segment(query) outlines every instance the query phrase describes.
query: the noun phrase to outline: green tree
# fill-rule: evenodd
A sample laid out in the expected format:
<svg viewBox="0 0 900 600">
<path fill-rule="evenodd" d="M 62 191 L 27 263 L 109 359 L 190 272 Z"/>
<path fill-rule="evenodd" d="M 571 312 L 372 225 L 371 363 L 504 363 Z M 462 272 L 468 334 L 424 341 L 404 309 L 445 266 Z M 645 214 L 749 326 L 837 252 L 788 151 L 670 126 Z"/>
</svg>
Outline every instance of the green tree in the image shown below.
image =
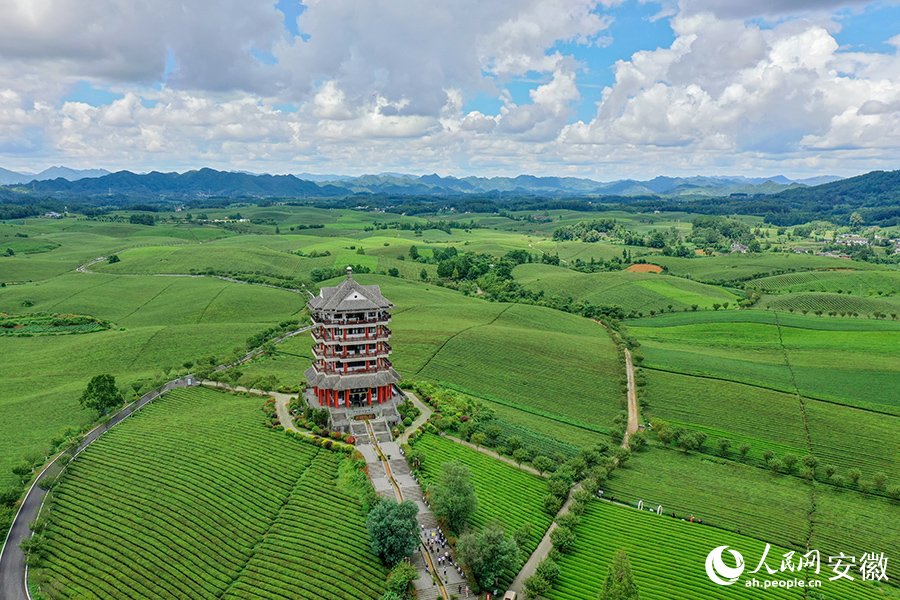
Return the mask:
<svg viewBox="0 0 900 600">
<path fill-rule="evenodd" d="M 896 501 L 900 500 L 900 486 L 896 485 L 893 485 L 888 487 L 886 491 L 888 495 L 892 500 L 896 502 Z"/>
<path fill-rule="evenodd" d="M 532 599 L 548 595 L 552 589 L 552 584 L 544 577 L 536 573 L 526 579 L 524 583 L 525 587 L 525 591 L 527 598 Z"/>
<path fill-rule="evenodd" d="M 819 464 L 819 460 L 813 455 L 807 455 L 802 459 L 802 463 L 807 467 L 811 469 L 815 472 Z"/>
<path fill-rule="evenodd" d="M 630 561 L 624 550 L 618 550 L 615 554 L 610 566 L 599 597 L 600 600 L 640 600 L 640 594 L 632 573 Z"/>
<path fill-rule="evenodd" d="M 783 466 L 787 469 L 788 473 L 792 472 L 793 468 L 798 462 L 798 457 L 792 453 L 788 453 L 783 456 L 782 460 Z"/>
<path fill-rule="evenodd" d="M 658 437 L 661 443 L 666 447 L 675 440 L 675 433 L 672 428 L 666 428 L 658 431 Z"/>
<path fill-rule="evenodd" d="M 696 448 L 698 451 L 702 451 L 704 445 L 708 437 L 706 433 L 701 431 L 695 431 L 692 435 L 694 438 L 696 444 Z"/>
<path fill-rule="evenodd" d="M 111 255 L 108 261 L 109 264 L 113 264 L 117 263 L 121 261 L 121 259 L 118 254 L 114 254 L 112 255 Z"/>
<path fill-rule="evenodd" d="M 415 260 L 419 258 L 419 254 L 418 249 L 415 245 L 412 245 L 409 250 L 409 255 L 411 259 Z"/>
<path fill-rule="evenodd" d="M 848 476 L 852 483 L 856 484 L 859 480 L 861 476 L 861 470 L 854 468 L 848 471 Z"/>
<path fill-rule="evenodd" d="M 517 448 L 512 454 L 513 458 L 520 467 L 523 461 L 524 462 L 527 457 L 527 451 L 521 448 Z"/>
<path fill-rule="evenodd" d="M 719 453 L 723 456 L 727 455 L 727 453 L 732 443 L 730 439 L 724 438 L 718 438 L 717 443 L 719 449 Z"/>
<path fill-rule="evenodd" d="M 628 461 L 632 454 L 628 448 L 620 447 L 616 447 L 613 451 L 613 455 L 615 459 L 617 459 L 619 467 L 623 465 Z"/>
<path fill-rule="evenodd" d="M 572 547 L 576 539 L 576 535 L 573 530 L 567 527 L 560 526 L 550 531 L 550 538 L 555 550 L 564 553 Z"/>
<path fill-rule="evenodd" d="M 542 475 L 549 470 L 553 463 L 551 459 L 546 456 L 541 455 L 535 457 L 532 462 L 533 467 Z"/>
<path fill-rule="evenodd" d="M 485 443 L 486 435 L 483 433 L 476 433 L 471 435 L 470 441 L 477 447 L 481 447 Z"/>
<path fill-rule="evenodd" d="M 775 455 L 773 451 L 768 449 L 763 452 L 763 457 L 767 464 L 768 463 L 773 459 Z"/>
<path fill-rule="evenodd" d="M 560 573 L 560 567 L 553 559 L 548 557 L 541 561 L 535 571 L 536 574 L 543 577 L 552 584 L 558 580 Z"/>
<path fill-rule="evenodd" d="M 117 388 L 115 379 L 112 375 L 106 374 L 101 374 L 92 378 L 87 387 L 82 394 L 80 401 L 82 408 L 90 409 L 99 414 L 105 413 L 109 410 L 115 408 L 124 402 L 124 398 L 120 390 Z"/>
<path fill-rule="evenodd" d="M 392 592 L 403 598 L 407 598 L 409 588 L 412 581 L 419 578 L 419 574 L 417 569 L 409 563 L 405 561 L 401 561 L 393 568 L 388 577 L 386 583 L 386 589 L 388 593 Z"/>
<path fill-rule="evenodd" d="M 418 506 L 413 502 L 408 500 L 398 503 L 390 498 L 382 498 L 369 513 L 366 518 L 366 524 L 369 534 L 373 551 L 378 555 L 388 564 L 394 564 L 404 558 L 411 557 L 418 546 L 419 525 L 416 519 L 418 512 Z"/>
<path fill-rule="evenodd" d="M 522 446 L 523 442 L 522 438 L 519 436 L 510 436 L 505 440 L 505 444 L 509 453 L 512 454 Z"/>
<path fill-rule="evenodd" d="M 635 432 L 629 437 L 628 444 L 629 448 L 634 451 L 640 452 L 646 448 L 647 440 L 646 433 L 640 430 Z"/>
<path fill-rule="evenodd" d="M 745 460 L 751 448 L 750 444 L 746 443 L 742 443 L 739 447 L 739 451 L 742 460 Z"/>
<path fill-rule="evenodd" d="M 491 446 L 497 445 L 496 444 L 502 434 L 502 430 L 499 426 L 495 425 L 490 425 L 485 428 L 484 434 L 486 443 Z"/>
<path fill-rule="evenodd" d="M 457 556 L 460 563 L 471 572 L 477 584 L 483 589 L 490 589 L 495 586 L 505 571 L 513 569 L 518 564 L 519 549 L 512 536 L 507 534 L 501 521 L 492 520 L 485 525 L 481 532 L 469 532 L 460 537 L 457 544 Z"/>
<path fill-rule="evenodd" d="M 437 479 L 429 488 L 432 507 L 435 514 L 438 518 L 443 520 L 450 530 L 457 533 L 461 532 L 469 518 L 475 513 L 478 504 L 469 468 L 458 461 L 442 464 L 441 472 Z"/>
<path fill-rule="evenodd" d="M 428 279 L 428 273 L 424 266 L 420 272 L 420 278 L 424 281 Z"/>
<path fill-rule="evenodd" d="M 550 515 L 555 515 L 560 511 L 564 500 L 552 493 L 548 493 L 543 500 L 543 507 L 545 512 Z"/>
</svg>

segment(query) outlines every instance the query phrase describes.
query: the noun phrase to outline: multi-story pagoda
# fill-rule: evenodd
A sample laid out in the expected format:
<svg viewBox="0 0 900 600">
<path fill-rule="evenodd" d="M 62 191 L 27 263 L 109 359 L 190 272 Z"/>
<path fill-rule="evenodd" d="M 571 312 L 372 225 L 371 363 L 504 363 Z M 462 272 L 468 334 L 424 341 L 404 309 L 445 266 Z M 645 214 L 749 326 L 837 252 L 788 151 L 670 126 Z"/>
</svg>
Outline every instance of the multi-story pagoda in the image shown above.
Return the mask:
<svg viewBox="0 0 900 600">
<path fill-rule="evenodd" d="M 390 309 L 395 306 L 381 295 L 379 285 L 363 286 L 352 278 L 352 269 L 348 267 L 346 280 L 336 287 L 322 287 L 318 295 L 306 303 L 311 312 L 314 363 L 304 374 L 315 397 L 321 406 L 348 408 L 370 406 L 375 402 L 382 404 L 391 400 L 394 394 L 394 384 L 401 380 L 388 358 L 391 352 L 390 339 L 391 331 L 387 326 L 391 319 Z"/>
</svg>

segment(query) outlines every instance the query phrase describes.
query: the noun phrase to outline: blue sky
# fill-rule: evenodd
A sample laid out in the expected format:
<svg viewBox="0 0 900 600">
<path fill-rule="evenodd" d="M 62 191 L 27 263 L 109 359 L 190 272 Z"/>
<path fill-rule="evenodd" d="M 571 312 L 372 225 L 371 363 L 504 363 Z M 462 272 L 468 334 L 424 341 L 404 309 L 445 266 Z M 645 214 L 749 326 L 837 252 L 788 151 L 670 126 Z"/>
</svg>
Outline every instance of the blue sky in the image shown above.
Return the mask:
<svg viewBox="0 0 900 600">
<path fill-rule="evenodd" d="M 161 0 L 152 7 L 97 0 L 87 12 L 73 0 L 6 0 L 10 34 L 0 40 L 0 167 L 37 171 L 52 164 L 138 170 L 184 170 L 201 166 L 268 172 L 436 172 L 449 175 L 536 174 L 575 175 L 605 180 L 662 175 L 721 174 L 809 176 L 823 174 L 848 175 L 895 166 L 900 156 L 900 2 L 777 0 L 521 0 L 467 0 L 436 6 L 410 0 L 307 0 L 224 0 L 214 13 L 200 0 Z"/>
</svg>

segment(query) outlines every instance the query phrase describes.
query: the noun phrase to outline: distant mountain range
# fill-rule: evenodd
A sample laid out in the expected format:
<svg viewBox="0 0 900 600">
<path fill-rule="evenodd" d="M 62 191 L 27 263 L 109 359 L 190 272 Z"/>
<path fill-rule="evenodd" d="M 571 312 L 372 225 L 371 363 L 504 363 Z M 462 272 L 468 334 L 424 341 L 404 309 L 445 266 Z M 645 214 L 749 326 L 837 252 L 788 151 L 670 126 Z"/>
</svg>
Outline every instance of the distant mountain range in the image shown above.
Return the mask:
<svg viewBox="0 0 900 600">
<path fill-rule="evenodd" d="M 97 169 L 77 170 L 62 166 L 55 166 L 44 170 L 37 174 L 26 172 L 18 172 L 0 168 L 0 185 L 10 185 L 30 183 L 32 181 L 41 181 L 62 178 L 71 181 L 75 181 L 84 178 L 95 178 L 110 175 L 109 171 L 102 169 Z"/>
<path fill-rule="evenodd" d="M 794 181 L 780 175 L 771 178 L 723 177 L 659 177 L 646 181 L 629 179 L 607 182 L 571 177 L 540 177 L 529 175 L 513 177 L 442 177 L 436 174 L 420 176 L 401 174 L 385 174 L 351 177 L 336 175 L 259 175 L 243 172 L 228 172 L 205 168 L 180 174 L 155 172 L 140 174 L 124 171 L 112 173 L 102 170 L 75 170 L 64 167 L 55 167 L 33 175 L 0 169 L 0 183 L 7 185 L 27 184 L 31 191 L 53 195 L 60 193 L 81 196 L 124 194 L 149 198 L 236 197 L 334 197 L 358 194 L 419 195 L 482 195 L 503 198 L 503 194 L 561 196 L 635 196 L 650 195 L 681 197 L 773 194 L 793 188 L 832 182 L 841 178 L 826 176 Z"/>
</svg>

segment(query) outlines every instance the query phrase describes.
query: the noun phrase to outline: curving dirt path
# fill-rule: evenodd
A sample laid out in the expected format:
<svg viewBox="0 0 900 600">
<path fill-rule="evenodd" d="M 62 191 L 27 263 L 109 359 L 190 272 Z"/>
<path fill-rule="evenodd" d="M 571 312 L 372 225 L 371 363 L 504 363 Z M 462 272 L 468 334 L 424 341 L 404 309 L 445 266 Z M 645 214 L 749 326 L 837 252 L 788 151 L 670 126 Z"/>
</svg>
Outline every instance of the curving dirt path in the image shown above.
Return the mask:
<svg viewBox="0 0 900 600">
<path fill-rule="evenodd" d="M 528 245 L 529 247 L 539 251 L 540 252 L 544 255 L 548 255 L 549 256 L 547 253 L 542 250 L 538 248 L 535 248 L 530 242 Z M 560 262 L 564 264 L 568 264 L 568 261 L 564 260 L 565 259 L 560 259 Z"/>
<path fill-rule="evenodd" d="M 637 398 L 634 376 L 634 367 L 630 351 L 626 348 L 624 351 L 626 367 L 627 383 L 628 422 L 625 435 L 622 442 L 622 446 L 627 448 L 629 437 L 639 429 L 639 408 Z"/>
</svg>

